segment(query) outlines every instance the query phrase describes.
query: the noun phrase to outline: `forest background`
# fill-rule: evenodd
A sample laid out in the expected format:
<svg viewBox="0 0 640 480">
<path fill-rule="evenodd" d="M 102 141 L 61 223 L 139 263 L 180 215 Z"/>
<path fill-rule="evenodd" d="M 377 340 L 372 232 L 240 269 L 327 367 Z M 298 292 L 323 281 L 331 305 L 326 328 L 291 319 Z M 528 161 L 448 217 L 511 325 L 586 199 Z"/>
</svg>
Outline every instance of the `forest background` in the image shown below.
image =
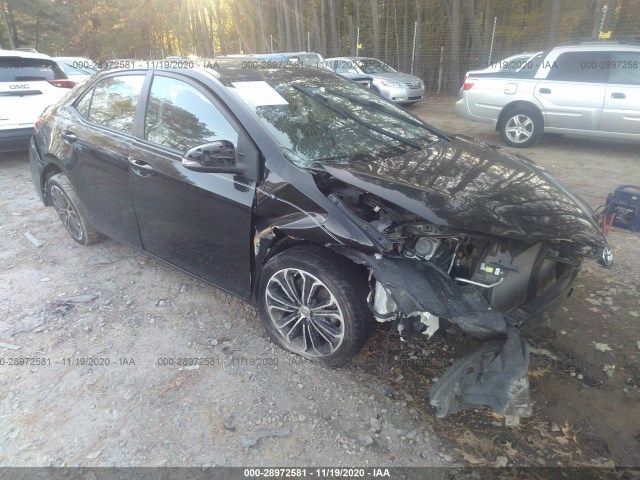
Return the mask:
<svg viewBox="0 0 640 480">
<path fill-rule="evenodd" d="M 415 74 L 424 80 L 428 90 L 453 93 L 458 89 L 466 70 L 484 67 L 507 56 L 525 51 L 536 52 L 563 43 L 606 38 L 640 42 L 640 0 L 0 0 L 0 46 L 5 49 L 31 47 L 49 55 L 84 56 L 100 61 L 111 59 L 161 59 L 170 55 L 193 55 L 211 57 L 229 54 L 316 51 L 325 57 L 342 56 L 370 56 L 379 58 L 399 70 Z"/>
</svg>

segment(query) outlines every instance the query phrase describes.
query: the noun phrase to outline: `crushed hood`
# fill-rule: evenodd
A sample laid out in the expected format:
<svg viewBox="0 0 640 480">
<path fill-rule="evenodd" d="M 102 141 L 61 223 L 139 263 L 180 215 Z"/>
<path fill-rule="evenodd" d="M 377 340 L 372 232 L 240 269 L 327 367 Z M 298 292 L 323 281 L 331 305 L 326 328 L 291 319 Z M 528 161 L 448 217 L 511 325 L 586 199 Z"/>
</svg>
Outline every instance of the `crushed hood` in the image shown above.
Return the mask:
<svg viewBox="0 0 640 480">
<path fill-rule="evenodd" d="M 532 242 L 570 240 L 582 246 L 605 246 L 606 242 L 592 209 L 581 199 L 567 190 L 554 176 L 524 157 L 512 154 L 501 148 L 463 137 L 457 137 L 450 141 L 442 141 L 428 148 L 395 157 L 364 162 L 324 167 L 331 175 L 348 184 L 378 196 L 435 224 L 455 227 L 493 235 Z"/>
</svg>

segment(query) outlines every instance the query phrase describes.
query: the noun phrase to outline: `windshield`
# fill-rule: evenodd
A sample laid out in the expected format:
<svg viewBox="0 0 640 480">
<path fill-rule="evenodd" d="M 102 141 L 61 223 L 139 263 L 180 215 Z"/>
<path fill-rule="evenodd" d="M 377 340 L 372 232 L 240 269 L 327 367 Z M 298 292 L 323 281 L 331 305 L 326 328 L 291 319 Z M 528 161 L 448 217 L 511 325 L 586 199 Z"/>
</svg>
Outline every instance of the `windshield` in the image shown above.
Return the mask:
<svg viewBox="0 0 640 480">
<path fill-rule="evenodd" d="M 438 136 L 428 129 L 426 125 L 400 108 L 347 79 L 309 69 L 298 75 L 278 71 L 261 80 L 246 81 L 229 79 L 222 80 L 251 107 L 263 124 L 289 153 L 290 159 L 299 166 L 306 168 L 325 165 L 363 162 L 400 155 L 414 149 L 422 148 L 439 140 Z"/>
<path fill-rule="evenodd" d="M 356 61 L 357 66 L 366 74 L 387 73 L 395 73 L 395 70 L 386 64 L 378 60 L 374 59 L 360 59 Z"/>
</svg>

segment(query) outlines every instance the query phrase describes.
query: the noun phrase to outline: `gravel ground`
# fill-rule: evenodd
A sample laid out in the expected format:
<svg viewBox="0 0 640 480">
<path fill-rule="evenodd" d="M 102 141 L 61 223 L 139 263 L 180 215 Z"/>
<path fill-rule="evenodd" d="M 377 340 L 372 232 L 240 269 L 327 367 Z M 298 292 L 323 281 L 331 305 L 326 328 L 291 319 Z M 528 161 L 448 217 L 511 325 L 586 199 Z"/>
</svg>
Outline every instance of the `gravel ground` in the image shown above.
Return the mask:
<svg viewBox="0 0 640 480">
<path fill-rule="evenodd" d="M 412 339 L 404 343 L 382 326 L 351 365 L 331 371 L 281 351 L 267 339 L 251 306 L 111 239 L 88 249 L 75 244 L 67 235 L 52 209 L 44 209 L 33 191 L 26 154 L 0 154 L 0 285 L 0 466 L 208 466 L 337 465 L 382 466 L 503 465 L 640 465 L 639 341 L 640 235 L 615 229 L 610 236 L 617 262 L 609 270 L 587 263 L 572 297 L 561 302 L 541 325 L 525 333 L 535 350 L 530 371 L 535 414 L 516 428 L 506 428 L 501 417 L 484 410 L 473 410 L 445 420 L 436 419 L 425 401 L 429 386 L 453 359 L 464 355 L 473 346 L 465 339 L 447 342 Z M 619 183 L 640 183 L 640 155 L 636 144 L 554 136 L 524 153 L 551 171 L 596 208 Z M 441 128 L 501 143 L 491 126 L 455 118 L 452 98 L 434 97 L 411 109 Z M 179 359 L 204 358 L 209 365 L 178 365 Z M 27 231 L 44 244 L 36 248 L 24 235 Z"/>
</svg>

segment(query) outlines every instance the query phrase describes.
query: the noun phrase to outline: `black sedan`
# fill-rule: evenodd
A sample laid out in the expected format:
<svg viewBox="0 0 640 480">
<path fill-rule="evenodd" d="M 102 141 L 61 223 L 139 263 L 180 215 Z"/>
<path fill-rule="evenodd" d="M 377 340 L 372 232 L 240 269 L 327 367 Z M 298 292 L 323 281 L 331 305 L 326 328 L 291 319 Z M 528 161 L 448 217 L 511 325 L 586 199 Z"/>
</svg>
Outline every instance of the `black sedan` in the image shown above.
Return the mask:
<svg viewBox="0 0 640 480">
<path fill-rule="evenodd" d="M 87 246 L 108 235 L 256 304 L 267 332 L 279 346 L 327 366 L 341 365 L 362 348 L 375 322 L 390 322 L 405 335 L 413 333 L 430 337 L 441 327 L 485 340 L 480 350 L 457 362 L 431 389 L 431 401 L 441 416 L 472 405 L 487 405 L 508 415 L 528 415 L 528 347 L 519 339 L 517 327 L 568 292 L 585 256 L 609 264 L 611 255 L 592 209 L 548 173 L 525 158 L 473 140 L 444 133 L 359 85 L 319 68 L 249 68 L 240 61 L 208 62 L 191 69 L 132 69 L 101 72 L 42 114 L 29 148 L 34 185 L 44 204 L 53 206 L 74 241 Z"/>
</svg>

